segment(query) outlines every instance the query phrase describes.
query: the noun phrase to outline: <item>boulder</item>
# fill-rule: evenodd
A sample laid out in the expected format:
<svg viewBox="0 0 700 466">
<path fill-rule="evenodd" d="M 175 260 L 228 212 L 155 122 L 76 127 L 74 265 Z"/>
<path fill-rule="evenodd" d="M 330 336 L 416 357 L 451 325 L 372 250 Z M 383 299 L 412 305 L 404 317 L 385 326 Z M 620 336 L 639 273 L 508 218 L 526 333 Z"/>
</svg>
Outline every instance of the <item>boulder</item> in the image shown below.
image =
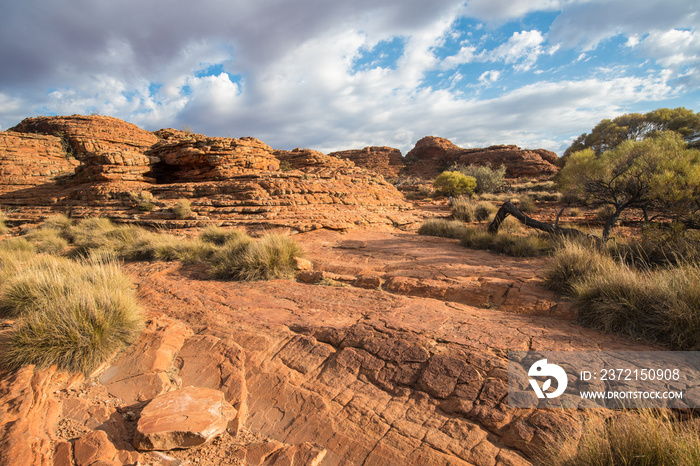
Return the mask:
<svg viewBox="0 0 700 466">
<path fill-rule="evenodd" d="M 133 442 L 134 446 L 139 450 L 166 450 L 190 448 L 207 442 L 225 431 L 230 420 L 236 416 L 236 410 L 225 399 L 223 392 L 207 388 L 187 387 L 179 390 L 161 395 L 152 400 L 141 412 Z"/>
<path fill-rule="evenodd" d="M 83 436 L 76 441 L 73 449 L 76 466 L 89 466 L 94 464 L 99 461 L 104 461 L 108 462 L 114 460 L 117 454 L 117 450 L 110 440 L 107 434 L 104 431 L 98 430 L 89 433 Z"/>
</svg>

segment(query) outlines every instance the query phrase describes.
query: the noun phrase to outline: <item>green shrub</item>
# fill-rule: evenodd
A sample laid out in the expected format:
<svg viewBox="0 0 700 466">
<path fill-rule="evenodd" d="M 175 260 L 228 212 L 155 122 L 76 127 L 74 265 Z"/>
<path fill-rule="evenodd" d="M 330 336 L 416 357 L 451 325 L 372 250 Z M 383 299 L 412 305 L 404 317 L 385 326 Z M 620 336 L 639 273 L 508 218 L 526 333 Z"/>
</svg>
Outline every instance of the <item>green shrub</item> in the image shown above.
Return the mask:
<svg viewBox="0 0 700 466">
<path fill-rule="evenodd" d="M 476 182 L 475 178 L 467 176 L 457 171 L 445 171 L 438 176 L 434 182 L 434 186 L 438 194 L 445 196 L 454 196 L 469 195 L 473 194 L 476 188 Z"/>
<path fill-rule="evenodd" d="M 422 235 L 452 238 L 459 239 L 465 234 L 467 228 L 462 221 L 443 219 L 429 219 L 424 221 L 418 230 L 418 234 Z"/>
<path fill-rule="evenodd" d="M 172 209 L 173 213 L 177 219 L 184 219 L 190 217 L 192 214 L 191 205 L 191 201 L 184 199 L 180 199 Z"/>
<path fill-rule="evenodd" d="M 288 278 L 294 275 L 295 269 L 295 258 L 303 254 L 297 243 L 287 236 L 276 234 L 268 234 L 256 241 L 246 240 L 229 242 L 214 256 L 211 271 L 212 275 L 217 278 L 240 280 L 264 280 L 278 278 Z"/>
<path fill-rule="evenodd" d="M 624 465 L 654 466 L 659 465 L 683 465 L 700 464 L 700 441 L 696 425 L 691 421 L 683 421 L 674 417 L 669 410 L 641 410 L 615 414 L 609 418 L 595 417 L 585 425 L 580 439 L 571 438 L 552 443 L 547 450 L 537 455 L 536 463 L 555 466 Z"/>
<path fill-rule="evenodd" d="M 7 368 L 16 368 L 26 364 L 35 364 L 41 367 L 57 364 L 60 369 L 89 373 L 120 348 L 135 341 L 143 327 L 144 319 L 130 281 L 120 270 L 117 264 L 111 261 L 87 260 L 76 262 L 57 257 L 37 256 L 22 263 L 22 269 L 3 282 L 0 306 L 4 315 L 19 319 L 11 331 L 1 360 Z"/>
<path fill-rule="evenodd" d="M 450 170 L 460 172 L 469 177 L 473 177 L 476 182 L 475 193 L 497 193 L 503 191 L 505 184 L 506 167 L 502 165 L 498 168 L 494 169 L 489 166 L 470 165 L 466 166 L 460 165 L 455 165 Z"/>
</svg>

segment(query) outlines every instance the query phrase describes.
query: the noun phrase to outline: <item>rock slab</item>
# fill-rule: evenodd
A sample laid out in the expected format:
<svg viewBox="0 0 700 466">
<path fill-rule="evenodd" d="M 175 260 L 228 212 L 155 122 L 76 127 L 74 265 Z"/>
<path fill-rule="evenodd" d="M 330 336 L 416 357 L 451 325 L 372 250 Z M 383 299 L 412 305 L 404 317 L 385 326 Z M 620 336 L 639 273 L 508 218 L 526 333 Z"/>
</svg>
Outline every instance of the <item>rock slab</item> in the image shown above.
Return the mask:
<svg viewBox="0 0 700 466">
<path fill-rule="evenodd" d="M 222 433 L 226 430 L 229 421 L 235 417 L 236 411 L 225 399 L 223 392 L 212 389 L 187 387 L 183 389 L 161 395 L 153 399 L 142 411 L 137 427 L 133 442 L 134 447 L 140 450 L 168 450 L 188 448 L 203 444 Z"/>
</svg>

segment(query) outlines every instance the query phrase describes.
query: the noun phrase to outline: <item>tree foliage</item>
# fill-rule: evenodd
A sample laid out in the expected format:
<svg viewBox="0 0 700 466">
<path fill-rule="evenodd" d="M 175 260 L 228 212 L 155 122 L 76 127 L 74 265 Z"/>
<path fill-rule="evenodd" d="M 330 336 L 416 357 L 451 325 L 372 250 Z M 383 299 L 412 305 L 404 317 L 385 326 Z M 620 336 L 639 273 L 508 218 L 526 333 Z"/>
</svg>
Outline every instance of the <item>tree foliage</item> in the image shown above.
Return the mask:
<svg viewBox="0 0 700 466">
<path fill-rule="evenodd" d="M 472 195 L 477 187 L 476 179 L 457 171 L 446 171 L 442 173 L 435 179 L 434 184 L 438 194 L 449 196 Z"/>
<path fill-rule="evenodd" d="M 602 239 L 607 240 L 610 232 L 624 210 L 634 208 L 662 211 L 665 216 L 680 220 L 698 212 L 700 196 L 700 151 L 689 148 L 678 132 L 668 131 L 657 133 L 640 141 L 629 139 L 599 154 L 592 147 L 572 153 L 558 177 L 559 189 L 567 195 L 577 197 L 592 206 L 612 206 L 611 213 L 606 222 Z"/>
<path fill-rule="evenodd" d="M 502 165 L 496 169 L 489 166 L 483 166 L 471 164 L 470 165 L 454 164 L 449 171 L 457 171 L 471 177 L 475 178 L 477 185 L 475 191 L 477 193 L 495 193 L 503 191 L 505 186 L 505 181 L 506 167 Z"/>
<path fill-rule="evenodd" d="M 691 110 L 680 107 L 675 109 L 661 108 L 644 114 L 634 113 L 622 115 L 614 119 L 604 119 L 588 133 L 581 134 L 564 153 L 559 163 L 562 167 L 571 155 L 576 152 L 590 148 L 595 154 L 600 155 L 604 152 L 613 149 L 626 140 L 639 141 L 664 131 L 672 131 L 683 137 L 691 147 L 700 147 L 700 113 L 695 113 Z"/>
</svg>

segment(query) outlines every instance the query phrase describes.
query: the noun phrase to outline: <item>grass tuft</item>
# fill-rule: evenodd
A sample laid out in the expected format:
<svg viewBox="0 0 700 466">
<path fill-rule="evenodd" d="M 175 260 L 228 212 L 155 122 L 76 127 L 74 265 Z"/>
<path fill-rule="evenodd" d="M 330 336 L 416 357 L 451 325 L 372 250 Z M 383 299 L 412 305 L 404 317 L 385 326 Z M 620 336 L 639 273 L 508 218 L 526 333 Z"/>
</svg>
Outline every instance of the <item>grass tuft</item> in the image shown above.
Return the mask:
<svg viewBox="0 0 700 466">
<path fill-rule="evenodd" d="M 18 319 L 8 338 L 2 357 L 3 364 L 10 369 L 33 363 L 42 368 L 56 363 L 60 369 L 89 373 L 120 348 L 135 341 L 142 329 L 144 320 L 130 281 L 121 271 L 117 263 L 111 260 L 87 259 L 75 262 L 65 258 L 39 255 L 29 258 L 9 260 L 5 254 L 0 261 L 4 278 L 0 298 L 0 312 L 5 316 Z"/>
<path fill-rule="evenodd" d="M 444 237 L 456 239 L 460 239 L 466 232 L 467 228 L 462 221 L 456 220 L 439 219 L 429 219 L 423 222 L 423 223 L 418 230 L 418 234 L 422 235 L 431 236 Z"/>
<path fill-rule="evenodd" d="M 297 243 L 287 236 L 276 234 L 267 234 L 255 242 L 249 238 L 229 242 L 214 256 L 211 271 L 213 277 L 238 280 L 265 280 L 279 278 L 289 278 L 293 276 L 295 271 L 295 258 L 301 256 L 302 252 Z"/>
</svg>

